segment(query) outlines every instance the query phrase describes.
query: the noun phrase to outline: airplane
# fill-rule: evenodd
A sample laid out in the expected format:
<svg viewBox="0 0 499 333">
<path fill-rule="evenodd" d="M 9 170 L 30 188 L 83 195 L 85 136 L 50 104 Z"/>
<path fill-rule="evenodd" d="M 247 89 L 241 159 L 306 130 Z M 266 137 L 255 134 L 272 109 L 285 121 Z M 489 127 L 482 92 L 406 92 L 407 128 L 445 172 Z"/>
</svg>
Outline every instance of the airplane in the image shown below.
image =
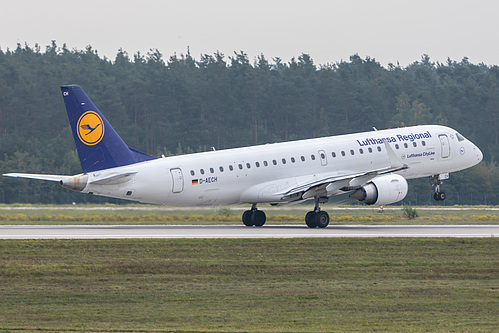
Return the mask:
<svg viewBox="0 0 499 333">
<path fill-rule="evenodd" d="M 8 173 L 3 176 L 45 180 L 58 182 L 65 188 L 80 192 L 153 204 L 183 206 L 216 206 L 222 204 L 246 203 L 252 206 L 242 214 L 243 225 L 261 227 L 267 222 L 265 212 L 257 208 L 257 204 L 284 205 L 314 200 L 314 208 L 305 215 L 305 224 L 311 228 L 325 228 L 329 223 L 329 215 L 319 207 L 332 196 L 351 192 L 350 197 L 370 205 L 385 205 L 403 200 L 408 191 L 407 179 L 430 177 L 434 182 L 434 200 L 445 200 L 446 194 L 440 188 L 442 181 L 448 178 L 449 173 L 469 168 L 479 163 L 484 158 L 479 148 L 454 129 L 438 125 L 423 125 L 358 133 L 197 153 L 178 156 L 156 158 L 128 147 L 79 85 L 60 86 L 83 172 L 74 176 L 16 173 Z"/>
</svg>

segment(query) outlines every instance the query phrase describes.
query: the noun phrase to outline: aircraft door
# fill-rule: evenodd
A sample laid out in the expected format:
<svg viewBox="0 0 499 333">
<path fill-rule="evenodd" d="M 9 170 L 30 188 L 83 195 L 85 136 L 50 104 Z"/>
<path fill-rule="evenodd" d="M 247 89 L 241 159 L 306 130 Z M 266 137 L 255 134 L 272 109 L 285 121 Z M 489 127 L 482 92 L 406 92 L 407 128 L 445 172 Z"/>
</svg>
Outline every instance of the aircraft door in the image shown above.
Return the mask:
<svg viewBox="0 0 499 333">
<path fill-rule="evenodd" d="M 184 187 L 184 183 L 183 176 L 182 172 L 180 168 L 175 168 L 170 170 L 172 178 L 172 192 L 175 193 L 179 193 L 183 191 Z"/>
<path fill-rule="evenodd" d="M 318 151 L 319 155 L 319 156 L 321 163 L 322 166 L 326 166 L 327 164 L 327 157 L 325 151 L 321 150 Z"/>
<path fill-rule="evenodd" d="M 444 158 L 448 158 L 450 155 L 450 145 L 449 140 L 447 135 L 443 134 L 439 136 L 441 147 L 441 157 Z"/>
</svg>

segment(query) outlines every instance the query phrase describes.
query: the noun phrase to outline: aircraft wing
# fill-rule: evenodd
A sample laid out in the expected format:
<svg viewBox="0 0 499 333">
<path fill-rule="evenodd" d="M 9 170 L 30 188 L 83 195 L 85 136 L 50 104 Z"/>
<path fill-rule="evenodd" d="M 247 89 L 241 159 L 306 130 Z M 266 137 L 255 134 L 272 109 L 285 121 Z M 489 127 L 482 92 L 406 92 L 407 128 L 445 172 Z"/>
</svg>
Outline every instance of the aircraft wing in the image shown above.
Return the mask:
<svg viewBox="0 0 499 333">
<path fill-rule="evenodd" d="M 406 167 L 386 168 L 365 172 L 356 173 L 344 175 L 333 174 L 324 176 L 320 178 L 315 178 L 308 181 L 305 181 L 281 192 L 284 200 L 297 194 L 298 193 L 304 193 L 303 200 L 314 196 L 321 192 L 325 192 L 327 187 L 332 184 L 336 184 L 333 189 L 337 190 L 343 188 L 356 188 L 368 182 L 372 179 L 380 175 L 398 171 L 408 168 Z"/>
<path fill-rule="evenodd" d="M 54 181 L 59 182 L 62 180 L 69 178 L 71 176 L 59 175 L 55 175 L 37 174 L 17 173 L 9 173 L 7 174 L 3 174 L 3 176 L 19 178 L 24 178 L 41 180 Z"/>
<path fill-rule="evenodd" d="M 308 199 L 315 196 L 327 195 L 327 192 L 330 192 L 344 188 L 347 190 L 355 189 L 367 183 L 372 179 L 383 174 L 395 172 L 406 169 L 409 167 L 397 158 L 393 150 L 386 140 L 384 142 L 387 153 L 388 161 L 387 166 L 382 168 L 361 172 L 340 175 L 337 173 L 326 174 L 318 178 L 314 176 L 312 179 L 306 180 L 296 185 L 281 192 L 282 200 L 287 200 L 295 197 L 301 193 L 301 199 Z"/>
</svg>

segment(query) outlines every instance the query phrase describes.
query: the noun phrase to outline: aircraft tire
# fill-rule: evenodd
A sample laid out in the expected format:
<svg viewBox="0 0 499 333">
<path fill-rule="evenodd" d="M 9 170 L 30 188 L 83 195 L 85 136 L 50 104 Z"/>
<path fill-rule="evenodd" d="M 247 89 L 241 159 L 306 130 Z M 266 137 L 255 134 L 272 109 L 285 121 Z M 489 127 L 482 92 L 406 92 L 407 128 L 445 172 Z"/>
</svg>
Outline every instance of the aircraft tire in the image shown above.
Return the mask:
<svg viewBox="0 0 499 333">
<path fill-rule="evenodd" d="M 249 227 L 253 226 L 252 218 L 252 214 L 253 215 L 251 210 L 248 210 L 244 212 L 242 216 L 242 220 L 244 225 Z"/>
<path fill-rule="evenodd" d="M 315 222 L 316 226 L 320 228 L 324 228 L 328 226 L 330 219 L 328 213 L 325 211 L 320 211 L 315 214 Z"/>
<path fill-rule="evenodd" d="M 437 201 L 442 201 L 446 199 L 446 195 L 445 192 L 435 192 L 434 195 L 434 200 Z"/>
<path fill-rule="evenodd" d="M 316 213 L 314 211 L 310 211 L 306 214 L 305 219 L 306 225 L 311 228 L 313 228 L 317 227 L 317 225 L 315 221 L 315 217 Z"/>
<path fill-rule="evenodd" d="M 257 227 L 260 227 L 264 225 L 266 221 L 266 216 L 264 212 L 259 210 L 256 210 L 252 212 L 251 217 L 250 219 L 252 224 Z"/>
</svg>

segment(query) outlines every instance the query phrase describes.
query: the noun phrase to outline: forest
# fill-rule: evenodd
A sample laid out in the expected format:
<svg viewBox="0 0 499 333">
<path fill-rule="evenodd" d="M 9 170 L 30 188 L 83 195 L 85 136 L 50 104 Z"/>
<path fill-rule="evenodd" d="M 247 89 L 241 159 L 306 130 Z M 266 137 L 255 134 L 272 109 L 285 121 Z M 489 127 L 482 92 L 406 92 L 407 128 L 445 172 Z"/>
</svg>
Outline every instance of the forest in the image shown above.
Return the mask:
<svg viewBox="0 0 499 333">
<path fill-rule="evenodd" d="M 304 53 L 286 62 L 279 58 L 267 59 L 263 54 L 252 59 L 242 50 L 229 55 L 218 53 L 194 57 L 188 52 L 166 58 L 155 48 L 146 54 L 137 53 L 132 56 L 123 50 L 118 50 L 115 59 L 102 58 L 90 45 L 85 50 L 69 49 L 54 42 L 44 47 L 18 44 L 15 50 L 0 50 L 0 173 L 15 172 L 62 174 L 78 174 L 81 170 L 60 91 L 60 85 L 77 84 L 81 86 L 129 146 L 154 156 L 182 154 L 209 150 L 213 147 L 220 149 L 333 135 L 421 124 L 440 124 L 452 127 L 479 146 L 484 154 L 484 161 L 474 168 L 453 174 L 442 186 L 449 198 L 441 204 L 499 204 L 499 175 L 497 165 L 499 157 L 499 65 L 471 64 L 466 57 L 458 62 L 449 58 L 446 63 L 433 62 L 428 54 L 405 67 L 393 63 L 383 67 L 375 58 L 352 55 L 348 61 L 323 64 L 315 64 L 311 56 Z M 0 203 L 33 203 L 110 202 L 114 201 L 71 192 L 51 183 L 0 177 Z M 410 180 L 410 191 L 404 202 L 414 204 L 438 204 L 432 200 L 432 189 L 428 179 Z"/>
</svg>

